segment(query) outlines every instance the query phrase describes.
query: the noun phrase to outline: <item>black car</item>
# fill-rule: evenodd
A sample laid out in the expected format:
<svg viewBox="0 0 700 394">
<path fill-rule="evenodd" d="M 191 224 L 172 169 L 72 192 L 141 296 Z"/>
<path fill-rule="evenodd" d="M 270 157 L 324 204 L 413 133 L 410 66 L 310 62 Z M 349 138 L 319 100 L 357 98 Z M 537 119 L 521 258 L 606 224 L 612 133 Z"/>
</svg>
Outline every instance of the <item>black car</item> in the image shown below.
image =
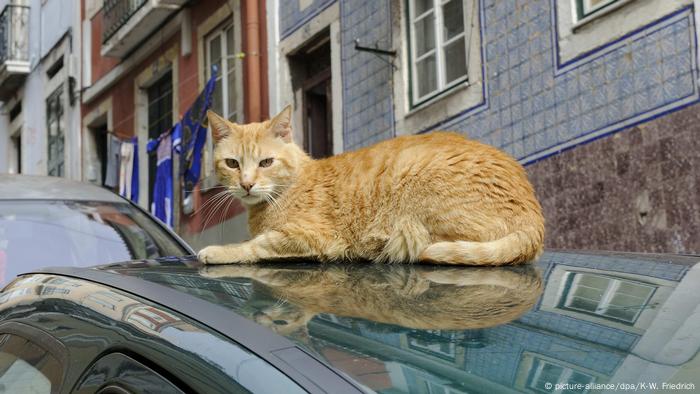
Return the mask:
<svg viewBox="0 0 700 394">
<path fill-rule="evenodd" d="M 23 275 L 6 287 L 0 298 L 0 392 L 147 393 L 233 393 L 237 392 L 276 393 L 494 393 L 498 392 L 575 393 L 633 390 L 649 392 L 676 389 L 692 392 L 700 381 L 700 322 L 700 257 L 604 253 L 546 252 L 537 264 L 497 268 L 478 268 L 352 263 L 337 265 L 299 261 L 273 262 L 257 265 L 203 266 L 192 258 L 165 258 L 89 268 L 53 268 Z"/>
</svg>

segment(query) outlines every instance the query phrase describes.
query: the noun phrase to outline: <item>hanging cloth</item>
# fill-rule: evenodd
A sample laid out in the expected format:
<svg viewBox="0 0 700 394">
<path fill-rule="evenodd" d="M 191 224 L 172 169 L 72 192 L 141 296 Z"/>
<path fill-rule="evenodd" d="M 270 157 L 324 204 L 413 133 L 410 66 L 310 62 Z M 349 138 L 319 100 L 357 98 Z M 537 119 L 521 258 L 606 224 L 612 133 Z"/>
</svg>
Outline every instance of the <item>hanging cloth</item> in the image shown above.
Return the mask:
<svg viewBox="0 0 700 394">
<path fill-rule="evenodd" d="M 120 195 L 137 203 L 139 189 L 138 180 L 138 163 L 137 138 L 133 137 L 130 141 L 123 142 L 121 145 L 120 154 L 119 192 Z"/>
<path fill-rule="evenodd" d="M 131 143 L 133 146 L 133 161 L 131 183 L 131 188 L 130 199 L 134 202 L 138 202 L 139 192 L 139 168 L 138 145 L 138 140 L 136 136 L 131 139 Z"/>
<path fill-rule="evenodd" d="M 149 141 L 147 148 L 149 154 L 156 150 L 157 158 L 156 173 L 151 206 L 151 213 L 172 228 L 173 226 L 173 176 L 172 153 L 172 133 L 169 131 L 162 135 L 156 140 Z"/>
<path fill-rule="evenodd" d="M 184 184 L 185 196 L 189 195 L 198 181 L 201 173 L 201 169 L 202 151 L 206 142 L 207 129 L 206 124 L 206 113 L 211 104 L 212 94 L 214 90 L 216 82 L 216 69 L 214 68 L 211 76 L 204 89 L 200 94 L 175 128 L 173 138 L 175 151 L 180 154 L 180 166 L 184 180 Z"/>
<path fill-rule="evenodd" d="M 129 197 L 131 193 L 131 180 L 133 169 L 133 145 L 127 142 L 121 144 L 120 155 L 119 187 L 119 194 L 123 197 Z"/>
<path fill-rule="evenodd" d="M 107 153 L 106 170 L 105 174 L 104 185 L 112 189 L 119 185 L 120 159 L 120 153 L 122 142 L 112 134 L 108 133 Z"/>
</svg>

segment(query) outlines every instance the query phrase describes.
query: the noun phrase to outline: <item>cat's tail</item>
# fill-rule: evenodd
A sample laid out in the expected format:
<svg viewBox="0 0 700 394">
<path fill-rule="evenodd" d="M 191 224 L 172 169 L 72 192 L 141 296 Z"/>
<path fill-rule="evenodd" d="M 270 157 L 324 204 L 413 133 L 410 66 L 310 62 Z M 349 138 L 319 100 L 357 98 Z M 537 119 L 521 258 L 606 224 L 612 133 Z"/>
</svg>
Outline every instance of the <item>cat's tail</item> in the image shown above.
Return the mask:
<svg viewBox="0 0 700 394">
<path fill-rule="evenodd" d="M 537 259 L 543 250 L 542 232 L 536 230 L 532 231 L 518 230 L 502 238 L 493 241 L 481 242 L 460 241 L 442 242 L 433 243 L 424 250 L 419 257 L 420 260 L 439 263 L 463 265 L 494 265 L 517 264 Z"/>
</svg>

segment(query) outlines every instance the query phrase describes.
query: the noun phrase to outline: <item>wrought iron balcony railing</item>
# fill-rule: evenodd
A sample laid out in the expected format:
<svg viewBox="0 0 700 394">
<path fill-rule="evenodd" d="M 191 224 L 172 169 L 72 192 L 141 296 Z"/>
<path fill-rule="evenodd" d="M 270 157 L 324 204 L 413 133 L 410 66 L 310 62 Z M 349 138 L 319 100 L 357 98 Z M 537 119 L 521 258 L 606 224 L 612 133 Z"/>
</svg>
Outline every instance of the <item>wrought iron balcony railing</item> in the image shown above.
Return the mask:
<svg viewBox="0 0 700 394">
<path fill-rule="evenodd" d="M 103 7 L 103 21 L 102 42 L 105 43 L 124 25 L 128 22 L 128 21 L 141 7 L 147 3 L 147 0 L 105 0 Z"/>
<path fill-rule="evenodd" d="M 6 63 L 11 62 L 19 63 L 24 62 L 29 62 L 29 6 L 15 5 L 11 4 L 6 6 L 0 15 L 0 67 Z"/>
</svg>

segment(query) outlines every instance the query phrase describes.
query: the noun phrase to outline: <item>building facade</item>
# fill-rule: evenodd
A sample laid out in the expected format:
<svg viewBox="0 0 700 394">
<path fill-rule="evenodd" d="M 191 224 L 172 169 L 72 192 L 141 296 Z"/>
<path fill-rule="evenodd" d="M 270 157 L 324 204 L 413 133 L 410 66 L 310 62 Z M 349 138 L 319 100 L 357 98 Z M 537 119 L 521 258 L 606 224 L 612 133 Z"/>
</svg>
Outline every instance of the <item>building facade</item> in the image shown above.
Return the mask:
<svg viewBox="0 0 700 394">
<path fill-rule="evenodd" d="M 80 88 L 79 81 L 81 70 L 80 9 L 78 3 L 58 0 L 0 0 L 0 172 L 63 176 L 81 180 L 80 101 Z"/>
<path fill-rule="evenodd" d="M 525 165 L 545 210 L 547 248 L 581 248 L 661 252 L 698 253 L 700 245 L 694 226 L 700 218 L 700 167 L 697 135 L 700 130 L 698 101 L 697 2 L 690 0 L 525 0 L 521 1 L 457 0 L 439 2 L 412 0 L 268 0 L 270 106 L 273 112 L 292 102 L 295 108 L 295 139 L 317 157 L 358 148 L 395 136 L 451 129 L 505 150 Z"/>
<path fill-rule="evenodd" d="M 265 4 L 258 1 L 231 0 L 183 1 L 83 1 L 82 37 L 84 44 L 83 54 L 82 133 L 84 147 L 83 180 L 104 185 L 104 169 L 108 161 L 106 156 L 108 139 L 137 142 L 139 204 L 144 207 L 151 207 L 158 163 L 155 154 L 147 152 L 146 143 L 168 132 L 186 114 L 215 72 L 217 81 L 210 101 L 213 110 L 231 120 L 238 122 L 258 121 L 268 116 L 267 103 L 267 74 L 265 59 L 258 54 L 265 51 Z M 243 237 L 247 231 L 243 209 L 238 202 L 228 201 L 226 206 L 210 199 L 216 197 L 216 182 L 211 161 L 212 142 L 209 134 L 203 156 L 201 180 L 191 191 L 186 189 L 179 176 L 178 159 L 173 159 L 174 194 L 172 199 L 175 229 L 196 249 L 205 245 Z"/>
</svg>

